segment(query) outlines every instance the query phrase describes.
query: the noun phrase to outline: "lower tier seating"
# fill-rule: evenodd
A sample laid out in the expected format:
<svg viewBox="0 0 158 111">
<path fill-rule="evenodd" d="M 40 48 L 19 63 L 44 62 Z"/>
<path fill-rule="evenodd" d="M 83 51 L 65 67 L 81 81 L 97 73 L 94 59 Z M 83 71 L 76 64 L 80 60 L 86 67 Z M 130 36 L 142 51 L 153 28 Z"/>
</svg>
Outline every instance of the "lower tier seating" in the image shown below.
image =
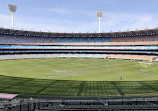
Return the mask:
<svg viewBox="0 0 158 111">
<path fill-rule="evenodd" d="M 122 54 L 10 54 L 8 55 L 0 55 L 0 60 L 16 59 L 23 59 L 38 58 L 61 58 L 59 57 L 64 58 L 101 58 L 106 59 L 104 58 L 115 59 L 122 59 L 137 60 L 155 61 L 158 62 L 158 56 L 154 55 L 138 55 Z"/>
<path fill-rule="evenodd" d="M 125 59 L 138 60 L 151 60 L 155 57 L 157 56 L 149 55 L 137 55 L 123 54 L 109 54 L 108 57 L 109 58 L 121 59 Z"/>
</svg>

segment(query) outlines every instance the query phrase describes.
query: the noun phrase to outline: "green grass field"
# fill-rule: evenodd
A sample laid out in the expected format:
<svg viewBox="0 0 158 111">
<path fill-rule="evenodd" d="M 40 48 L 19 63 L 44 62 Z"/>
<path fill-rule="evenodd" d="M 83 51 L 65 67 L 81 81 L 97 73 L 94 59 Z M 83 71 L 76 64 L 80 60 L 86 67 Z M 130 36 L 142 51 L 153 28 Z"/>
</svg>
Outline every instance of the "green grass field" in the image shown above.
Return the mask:
<svg viewBox="0 0 158 111">
<path fill-rule="evenodd" d="M 14 60 L 0 61 L 0 93 L 11 93 L 20 94 L 20 96 L 28 97 L 37 96 L 51 96 L 55 97 L 62 96 L 68 97 L 71 96 L 88 97 L 86 96 L 95 97 L 137 97 L 149 97 L 158 96 L 158 87 L 157 89 L 158 83 L 157 79 L 158 77 L 158 63 L 153 63 L 149 66 L 145 64 L 141 65 L 138 63 L 141 61 L 126 60 L 104 59 L 96 59 L 74 58 L 54 58 L 50 59 L 36 59 Z M 120 80 L 120 76 L 122 76 L 122 81 Z"/>
<path fill-rule="evenodd" d="M 123 60 L 109 59 L 99 59 L 71 58 L 63 58 L 57 59 L 59 58 L 56 58 L 52 59 L 34 59 L 16 60 L 0 61 L 0 75 L 30 78 L 45 79 L 66 80 L 90 81 L 120 81 L 120 76 L 122 76 L 124 82 L 125 81 L 138 81 L 153 80 L 157 80 L 158 76 L 158 67 L 154 67 L 154 65 L 158 65 L 158 63 L 154 63 L 150 66 L 144 64 L 142 65 L 139 64 L 140 61 Z"/>
</svg>

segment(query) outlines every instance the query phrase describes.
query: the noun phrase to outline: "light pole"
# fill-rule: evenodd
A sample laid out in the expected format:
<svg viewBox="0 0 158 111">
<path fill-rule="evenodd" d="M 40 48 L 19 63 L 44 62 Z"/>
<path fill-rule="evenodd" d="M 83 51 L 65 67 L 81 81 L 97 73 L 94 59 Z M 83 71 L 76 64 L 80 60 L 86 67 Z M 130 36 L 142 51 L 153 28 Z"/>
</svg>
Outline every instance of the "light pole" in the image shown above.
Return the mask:
<svg viewBox="0 0 158 111">
<path fill-rule="evenodd" d="M 14 29 L 14 13 L 16 12 L 17 6 L 16 5 L 8 4 L 8 7 L 11 14 L 12 25 L 12 29 Z"/>
<path fill-rule="evenodd" d="M 97 16 L 97 17 L 99 21 L 99 34 L 101 32 L 100 29 L 100 22 L 103 15 L 103 11 L 98 11 L 96 12 Z"/>
</svg>

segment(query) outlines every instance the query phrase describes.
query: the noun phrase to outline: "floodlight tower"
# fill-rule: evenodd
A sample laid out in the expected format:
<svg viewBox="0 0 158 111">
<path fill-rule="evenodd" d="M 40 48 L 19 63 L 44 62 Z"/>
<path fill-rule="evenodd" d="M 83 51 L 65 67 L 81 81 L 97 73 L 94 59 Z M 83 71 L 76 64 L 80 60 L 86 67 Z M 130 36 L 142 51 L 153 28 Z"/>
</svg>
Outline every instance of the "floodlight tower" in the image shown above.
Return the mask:
<svg viewBox="0 0 158 111">
<path fill-rule="evenodd" d="M 98 11 L 96 12 L 97 16 L 97 17 L 99 21 L 99 34 L 101 32 L 100 29 L 100 22 L 103 15 L 103 11 Z"/>
<path fill-rule="evenodd" d="M 8 4 L 8 7 L 11 14 L 12 25 L 12 29 L 14 29 L 14 13 L 16 12 L 17 6 L 16 5 Z"/>
</svg>

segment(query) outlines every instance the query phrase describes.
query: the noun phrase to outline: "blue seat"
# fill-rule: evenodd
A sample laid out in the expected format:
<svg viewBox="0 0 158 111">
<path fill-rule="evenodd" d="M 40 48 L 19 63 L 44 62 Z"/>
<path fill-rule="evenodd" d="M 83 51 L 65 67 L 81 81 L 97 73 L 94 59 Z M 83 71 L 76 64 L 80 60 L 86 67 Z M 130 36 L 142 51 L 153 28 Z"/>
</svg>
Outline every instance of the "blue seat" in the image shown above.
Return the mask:
<svg viewBox="0 0 158 111">
<path fill-rule="evenodd" d="M 76 37 L 75 39 L 74 37 L 74 43 L 79 43 L 80 42 L 80 38 Z"/>
<path fill-rule="evenodd" d="M 73 42 L 73 38 L 70 37 L 65 39 L 67 43 L 72 43 Z"/>
</svg>

